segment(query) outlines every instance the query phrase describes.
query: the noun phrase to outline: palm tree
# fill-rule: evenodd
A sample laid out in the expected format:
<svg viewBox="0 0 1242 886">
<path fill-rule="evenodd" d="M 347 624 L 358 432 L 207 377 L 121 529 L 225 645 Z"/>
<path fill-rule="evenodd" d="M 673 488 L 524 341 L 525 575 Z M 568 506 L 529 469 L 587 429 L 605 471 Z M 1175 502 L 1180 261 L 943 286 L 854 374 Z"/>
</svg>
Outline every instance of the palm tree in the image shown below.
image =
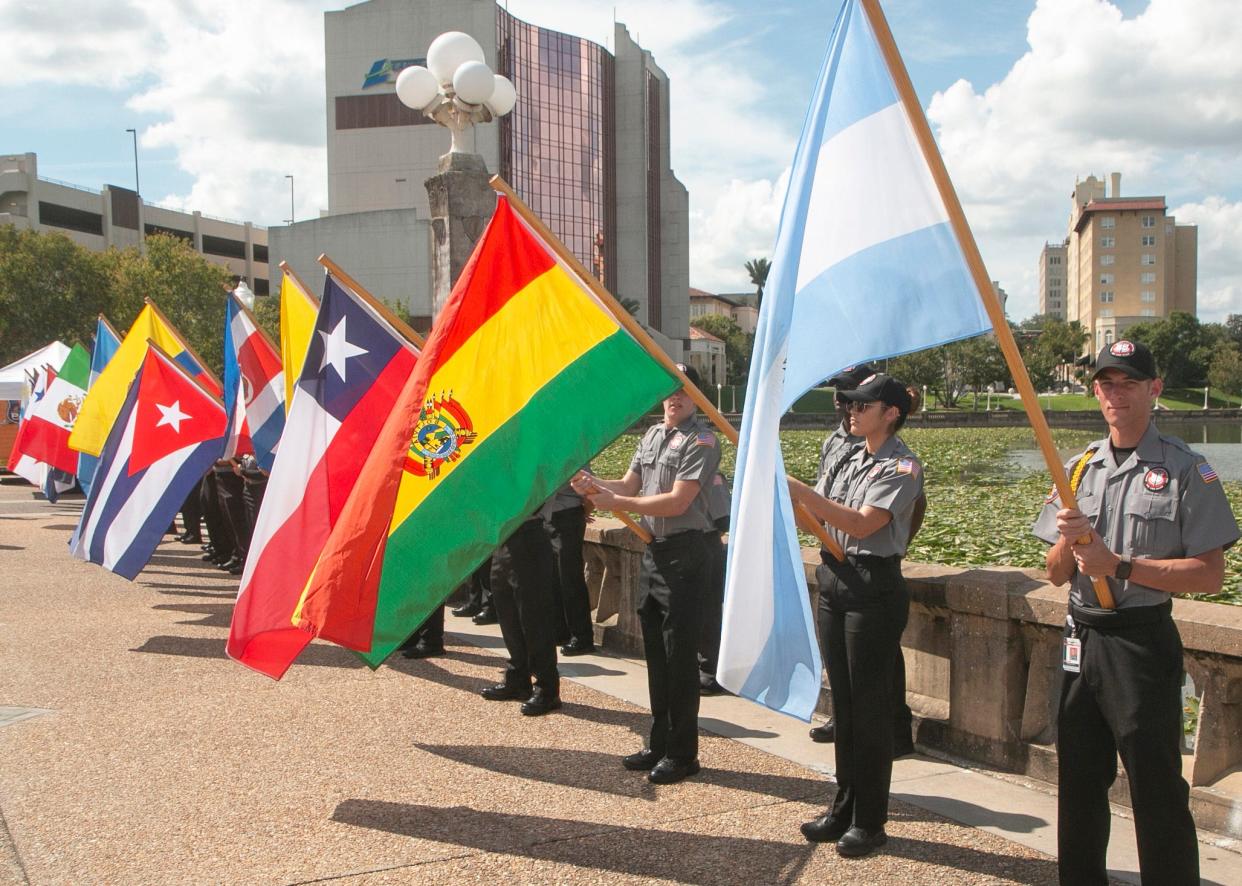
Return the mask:
<svg viewBox="0 0 1242 886">
<path fill-rule="evenodd" d="M 757 287 L 757 307 L 761 307 L 763 292 L 770 269 L 770 261 L 766 258 L 758 258 L 747 261 L 744 266 L 752 283 Z"/>
<path fill-rule="evenodd" d="M 634 298 L 622 298 L 620 301 L 621 306 L 633 316 L 637 316 L 637 313 L 640 307 L 640 302 Z"/>
</svg>

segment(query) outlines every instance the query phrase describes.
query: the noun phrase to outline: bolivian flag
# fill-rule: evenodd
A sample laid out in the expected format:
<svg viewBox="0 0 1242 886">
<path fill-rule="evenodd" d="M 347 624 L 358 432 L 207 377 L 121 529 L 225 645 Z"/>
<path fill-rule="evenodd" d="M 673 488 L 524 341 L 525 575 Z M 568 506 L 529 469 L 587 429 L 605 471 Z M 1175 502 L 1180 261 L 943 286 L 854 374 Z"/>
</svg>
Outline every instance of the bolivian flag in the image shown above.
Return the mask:
<svg viewBox="0 0 1242 886">
<path fill-rule="evenodd" d="M 333 531 L 293 620 L 305 630 L 359 652 L 375 668 L 502 542 L 568 478 L 656 402 L 677 388 L 679 383 L 644 350 L 502 197 L 494 216 L 435 323 L 413 375 L 407 383 Z"/>
</svg>

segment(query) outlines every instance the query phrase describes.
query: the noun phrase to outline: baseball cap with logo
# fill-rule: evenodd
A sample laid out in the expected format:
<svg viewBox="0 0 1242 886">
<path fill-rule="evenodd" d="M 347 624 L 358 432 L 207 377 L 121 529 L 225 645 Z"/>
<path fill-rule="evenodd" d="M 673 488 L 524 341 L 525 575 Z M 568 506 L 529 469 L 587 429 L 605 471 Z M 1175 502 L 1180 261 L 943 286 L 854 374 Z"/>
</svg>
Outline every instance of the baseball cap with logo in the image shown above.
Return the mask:
<svg viewBox="0 0 1242 886">
<path fill-rule="evenodd" d="M 840 391 L 856 388 L 862 381 L 876 374 L 875 370 L 866 363 L 848 367 L 830 377 L 827 381 L 828 385 Z"/>
<path fill-rule="evenodd" d="M 699 374 L 693 366 L 678 363 L 676 367 L 697 387 L 701 387 L 701 382 Z"/>
<path fill-rule="evenodd" d="M 848 400 L 864 403 L 878 401 L 898 408 L 903 415 L 908 415 L 912 404 L 911 396 L 904 385 L 890 376 L 880 373 L 874 373 L 861 381 L 855 389 L 840 392 L 841 396 Z"/>
<path fill-rule="evenodd" d="M 1118 369 L 1128 376 L 1138 380 L 1149 380 L 1158 377 L 1154 358 L 1149 348 L 1144 344 L 1123 339 L 1103 347 L 1099 353 L 1092 376 L 1092 381 L 1104 371 L 1111 368 Z"/>
</svg>

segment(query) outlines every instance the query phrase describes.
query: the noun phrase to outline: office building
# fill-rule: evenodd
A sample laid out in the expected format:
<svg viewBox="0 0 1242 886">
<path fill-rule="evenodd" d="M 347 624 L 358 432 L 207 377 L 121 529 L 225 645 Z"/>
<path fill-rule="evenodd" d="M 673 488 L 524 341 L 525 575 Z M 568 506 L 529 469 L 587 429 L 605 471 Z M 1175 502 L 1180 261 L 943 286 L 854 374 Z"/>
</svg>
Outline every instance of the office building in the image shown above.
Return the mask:
<svg viewBox="0 0 1242 886">
<path fill-rule="evenodd" d="M 1068 240 L 1058 244 L 1046 243 L 1040 255 L 1039 280 L 1039 314 L 1055 317 L 1062 320 L 1066 320 L 1067 288 L 1067 268 Z"/>
</svg>

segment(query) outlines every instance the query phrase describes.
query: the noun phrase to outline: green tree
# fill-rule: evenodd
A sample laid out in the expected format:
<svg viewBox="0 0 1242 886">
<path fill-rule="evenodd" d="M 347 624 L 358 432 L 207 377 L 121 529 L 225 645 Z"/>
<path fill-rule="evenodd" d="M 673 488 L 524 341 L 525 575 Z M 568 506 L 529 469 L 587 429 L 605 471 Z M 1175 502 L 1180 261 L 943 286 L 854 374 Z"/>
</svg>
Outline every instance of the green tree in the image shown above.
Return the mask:
<svg viewBox="0 0 1242 886">
<path fill-rule="evenodd" d="M 770 270 L 770 261 L 766 258 L 758 258 L 747 261 L 744 266 L 749 276 L 751 283 L 756 286 L 757 301 L 756 308 L 761 307 L 763 293 Z"/>
<path fill-rule="evenodd" d="M 1063 368 L 1073 363 L 1087 343 L 1089 336 L 1078 321 L 1067 322 L 1051 315 L 1036 315 L 1021 322 L 1016 332 L 1019 348 L 1033 385 L 1037 391 L 1047 390 L 1060 382 L 1068 381 Z"/>
<path fill-rule="evenodd" d="M 0 365 L 7 364 L 57 339 L 71 345 L 77 340 L 90 347 L 98 313 L 105 312 L 112 321 L 109 280 L 98 255 L 78 245 L 63 234 L 18 230 L 12 225 L 0 225 Z"/>
<path fill-rule="evenodd" d="M 1008 367 L 999 348 L 992 336 L 984 335 L 946 345 L 947 364 L 953 378 L 946 377 L 946 386 L 960 391 L 964 387 L 969 387 L 977 393 L 993 383 L 1005 383 L 1009 377 Z M 978 409 L 978 396 L 974 405 Z"/>
<path fill-rule="evenodd" d="M 620 299 L 619 304 L 632 316 L 636 317 L 641 304 L 638 299 L 629 297 Z"/>
<path fill-rule="evenodd" d="M 744 332 L 732 318 L 718 314 L 710 314 L 695 319 L 692 325 L 725 341 L 727 378 L 731 384 L 744 384 L 749 368 L 749 363 L 753 345 L 753 335 Z"/>
<path fill-rule="evenodd" d="M 931 395 L 935 395 L 943 404 L 945 385 L 943 347 L 937 347 L 904 355 L 889 361 L 889 374 L 920 390 L 925 387 Z"/>
<path fill-rule="evenodd" d="M 227 269 L 209 262 L 181 238 L 153 234 L 145 239 L 145 255 L 136 247 L 109 251 L 102 256 L 111 278 L 114 297 L 115 324 L 122 332 L 133 322 L 143 305 L 144 298 L 150 298 L 167 318 L 185 337 L 192 347 L 218 376 L 222 371 L 225 305 L 232 278 Z"/>
<path fill-rule="evenodd" d="M 1212 388 L 1229 395 L 1242 395 L 1242 349 L 1231 340 L 1221 345 L 1212 358 L 1208 373 L 1208 381 Z"/>
<path fill-rule="evenodd" d="M 1126 338 L 1144 343 L 1151 349 L 1166 385 L 1174 388 L 1203 385 L 1207 380 L 1208 369 L 1215 349 L 1225 336 L 1225 328 L 1218 325 L 1205 326 L 1192 314 L 1185 312 L 1173 312 L 1169 317 L 1131 327 L 1126 333 Z"/>
</svg>

